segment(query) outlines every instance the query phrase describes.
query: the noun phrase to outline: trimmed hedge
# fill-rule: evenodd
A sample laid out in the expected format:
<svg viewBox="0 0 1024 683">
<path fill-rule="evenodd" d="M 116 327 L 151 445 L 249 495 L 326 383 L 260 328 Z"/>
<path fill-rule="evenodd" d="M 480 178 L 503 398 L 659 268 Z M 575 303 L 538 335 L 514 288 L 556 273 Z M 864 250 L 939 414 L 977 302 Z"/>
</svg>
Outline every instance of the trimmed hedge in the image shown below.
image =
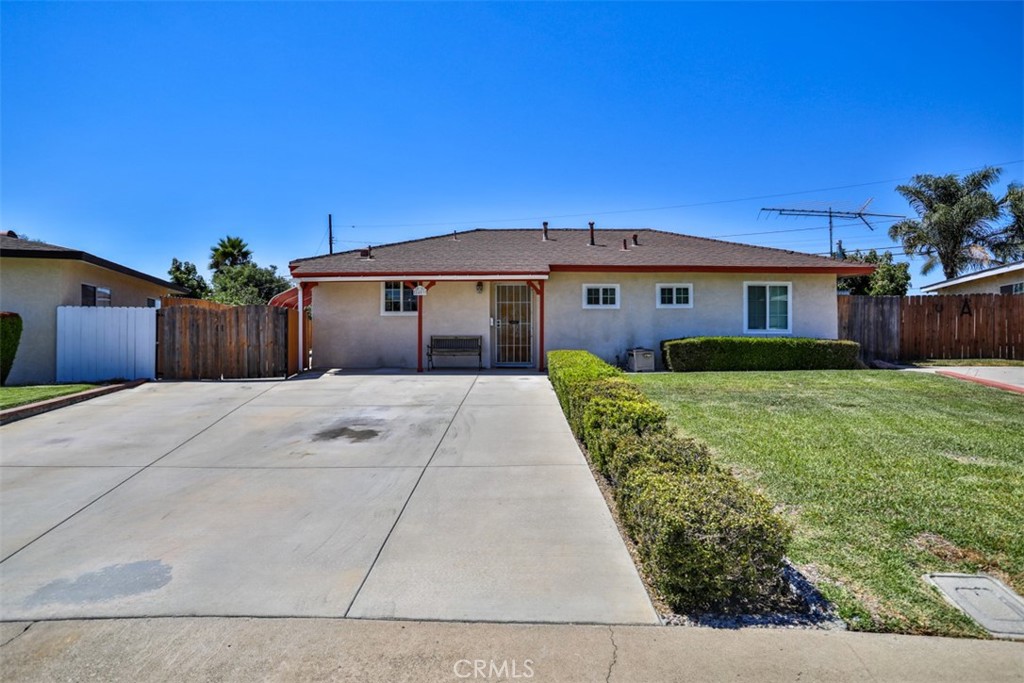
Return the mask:
<svg viewBox="0 0 1024 683">
<path fill-rule="evenodd" d="M 783 554 L 790 537 L 787 524 L 773 512 L 769 502 L 713 463 L 706 444 L 670 432 L 665 411 L 624 378 L 621 372 L 585 351 L 553 351 L 548 354 L 549 377 L 574 433 L 585 446 L 594 468 L 614 485 L 616 504 L 626 531 L 636 543 L 646 573 L 674 610 L 687 611 L 726 608 L 739 602 L 756 599 L 778 587 Z"/>
<path fill-rule="evenodd" d="M 614 485 L 621 485 L 632 471 L 641 468 L 657 471 L 671 472 L 708 473 L 718 469 L 711 459 L 708 447 L 700 441 L 666 432 L 656 433 L 648 433 L 638 436 L 629 436 L 619 439 L 614 450 L 609 454 L 602 473 L 609 478 Z"/>
<path fill-rule="evenodd" d="M 0 312 L 0 385 L 5 385 L 13 364 L 19 345 L 23 327 L 22 319 L 19 314 L 11 312 Z"/>
<path fill-rule="evenodd" d="M 688 610 L 706 610 L 757 599 L 781 588 L 780 568 L 790 536 L 788 526 L 772 510 L 771 504 L 764 496 L 752 491 L 728 473 L 717 471 L 702 473 L 672 472 L 642 467 L 632 471 L 616 492 L 617 505 L 624 524 L 635 541 L 648 577 L 671 605 Z"/>
<path fill-rule="evenodd" d="M 665 368 L 675 372 L 698 371 L 761 371 L 839 369 L 855 369 L 861 367 L 859 359 L 860 344 L 852 341 L 785 337 L 694 337 L 663 341 L 661 345 Z"/>
</svg>

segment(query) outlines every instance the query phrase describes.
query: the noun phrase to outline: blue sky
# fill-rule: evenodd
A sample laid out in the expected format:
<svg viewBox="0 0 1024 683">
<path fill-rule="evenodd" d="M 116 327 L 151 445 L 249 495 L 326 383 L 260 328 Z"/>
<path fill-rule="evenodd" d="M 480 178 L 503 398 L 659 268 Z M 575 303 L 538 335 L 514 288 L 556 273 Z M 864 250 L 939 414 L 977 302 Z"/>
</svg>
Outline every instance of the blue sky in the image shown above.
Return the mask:
<svg viewBox="0 0 1024 683">
<path fill-rule="evenodd" d="M 813 252 L 828 252 L 823 220 L 759 216 L 762 206 L 853 208 L 873 197 L 872 211 L 900 214 L 910 210 L 893 189 L 897 179 L 1004 164 L 1001 185 L 1024 178 L 1024 15 L 1021 2 L 566 4 L 3 3 L 2 7 L 2 228 L 87 251 L 162 276 L 173 257 L 206 265 L 209 246 L 226 233 L 244 237 L 263 266 L 326 252 L 326 216 L 333 212 L 339 250 L 475 227 L 534 227 L 547 217 L 558 227 L 651 227 Z M 889 246 L 884 220 L 873 233 L 861 224 L 835 231 L 849 248 Z M 940 272 L 922 277 L 914 265 L 914 288 L 942 278 Z"/>
</svg>

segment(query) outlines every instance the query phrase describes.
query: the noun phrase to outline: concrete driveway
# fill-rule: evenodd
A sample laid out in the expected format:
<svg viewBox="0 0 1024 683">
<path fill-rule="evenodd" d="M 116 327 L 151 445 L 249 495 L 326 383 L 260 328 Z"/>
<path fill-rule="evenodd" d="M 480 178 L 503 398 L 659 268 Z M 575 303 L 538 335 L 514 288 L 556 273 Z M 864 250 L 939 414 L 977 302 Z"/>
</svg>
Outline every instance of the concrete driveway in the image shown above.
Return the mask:
<svg viewBox="0 0 1024 683">
<path fill-rule="evenodd" d="M 5 620 L 157 616 L 298 616 L 542 622 L 657 623 L 657 618 L 587 466 L 567 426 L 546 377 L 530 374 L 370 374 L 317 375 L 288 381 L 152 383 L 0 427 L 0 617 Z"/>
</svg>

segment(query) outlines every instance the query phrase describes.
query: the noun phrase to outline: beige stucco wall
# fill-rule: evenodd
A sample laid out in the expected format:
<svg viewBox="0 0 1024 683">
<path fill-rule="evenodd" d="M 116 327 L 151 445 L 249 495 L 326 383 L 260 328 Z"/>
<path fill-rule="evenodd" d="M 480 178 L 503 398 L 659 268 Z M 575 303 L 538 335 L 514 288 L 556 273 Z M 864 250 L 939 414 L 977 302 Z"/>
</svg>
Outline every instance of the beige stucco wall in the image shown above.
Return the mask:
<svg viewBox="0 0 1024 683">
<path fill-rule="evenodd" d="M 835 275 L 665 273 L 600 275 L 555 272 L 546 283 L 546 349 L 585 348 L 612 362 L 630 347 L 641 346 L 657 350 L 663 339 L 701 335 L 743 335 L 743 283 L 747 281 L 776 281 L 792 283 L 792 336 L 836 338 L 838 331 L 836 281 Z M 384 367 L 416 367 L 416 316 L 381 316 L 381 282 L 365 283 L 320 283 L 313 291 L 314 338 L 313 361 L 317 367 L 363 368 Z M 424 345 L 432 334 L 483 335 L 485 368 L 490 366 L 493 354 L 491 347 L 492 283 L 485 283 L 484 293 L 477 294 L 474 282 L 440 282 L 428 293 L 424 310 Z M 582 309 L 582 284 L 620 284 L 620 308 L 616 310 Z M 656 283 L 692 283 L 693 309 L 656 309 Z M 474 366 L 475 359 L 444 358 L 441 366 Z M 539 309 L 534 295 L 535 360 Z"/>
<path fill-rule="evenodd" d="M 1001 286 L 1017 283 L 1024 282 L 1024 271 L 1018 271 L 1000 274 L 943 288 L 934 292 L 935 294 L 948 295 L 971 294 L 999 294 Z"/>
<path fill-rule="evenodd" d="M 376 368 L 381 367 L 414 368 L 417 364 L 417 315 L 381 315 L 381 282 L 321 283 L 313 289 L 313 316 L 314 320 L 313 363 L 316 367 L 333 368 Z M 475 282 L 438 282 L 425 297 L 423 339 L 426 346 L 431 335 L 479 335 L 483 337 L 483 359 L 485 367 L 490 367 L 490 286 L 485 282 L 483 293 L 476 293 Z M 437 363 L 446 367 L 476 367 L 476 358 L 447 357 Z"/>
<path fill-rule="evenodd" d="M 639 346 L 658 350 L 661 340 L 691 336 L 744 336 L 743 283 L 757 281 L 788 282 L 792 284 L 791 320 L 792 336 L 835 339 L 838 333 L 836 279 L 834 275 L 679 273 L 625 274 L 560 273 L 551 273 L 547 288 L 547 320 L 546 345 L 548 350 L 584 348 L 611 362 L 617 356 L 623 359 L 626 349 Z M 582 289 L 584 284 L 619 284 L 621 301 L 619 309 L 582 309 Z M 655 288 L 658 283 L 691 283 L 693 308 L 657 309 Z"/>
<path fill-rule="evenodd" d="M 18 312 L 23 320 L 23 334 L 7 384 L 54 383 L 56 372 L 56 307 L 64 305 L 81 305 L 81 284 L 87 284 L 111 289 L 111 306 L 146 306 L 148 297 L 156 298 L 169 293 L 167 288 L 80 261 L 57 259 L 4 258 L 0 263 L 0 310 Z"/>
</svg>

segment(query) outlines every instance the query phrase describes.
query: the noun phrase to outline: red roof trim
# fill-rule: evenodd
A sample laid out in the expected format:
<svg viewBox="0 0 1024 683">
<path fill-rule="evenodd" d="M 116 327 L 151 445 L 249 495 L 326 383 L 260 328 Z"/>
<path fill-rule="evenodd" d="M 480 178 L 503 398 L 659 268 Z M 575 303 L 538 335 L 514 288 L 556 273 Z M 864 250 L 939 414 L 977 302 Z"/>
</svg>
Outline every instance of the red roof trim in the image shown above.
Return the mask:
<svg viewBox="0 0 1024 683">
<path fill-rule="evenodd" d="M 558 271 L 567 272 L 637 272 L 644 273 L 667 272 L 713 272 L 736 273 L 792 273 L 854 275 L 868 275 L 875 271 L 873 266 L 759 266 L 688 266 L 684 265 L 666 266 L 624 266 L 610 265 L 606 266 L 588 265 L 564 265 L 552 264 L 550 268 L 552 272 Z"/>
<path fill-rule="evenodd" d="M 350 277 L 368 279 L 378 279 L 384 277 L 391 277 L 404 279 L 408 277 L 451 276 L 495 277 L 516 276 L 530 277 L 547 276 L 547 272 L 529 271 L 455 271 L 434 270 L 430 271 L 419 271 L 411 272 L 407 271 L 375 272 L 360 271 L 356 272 L 333 272 L 293 273 L 293 277 L 301 279 L 306 278 L 329 277 Z"/>
</svg>

